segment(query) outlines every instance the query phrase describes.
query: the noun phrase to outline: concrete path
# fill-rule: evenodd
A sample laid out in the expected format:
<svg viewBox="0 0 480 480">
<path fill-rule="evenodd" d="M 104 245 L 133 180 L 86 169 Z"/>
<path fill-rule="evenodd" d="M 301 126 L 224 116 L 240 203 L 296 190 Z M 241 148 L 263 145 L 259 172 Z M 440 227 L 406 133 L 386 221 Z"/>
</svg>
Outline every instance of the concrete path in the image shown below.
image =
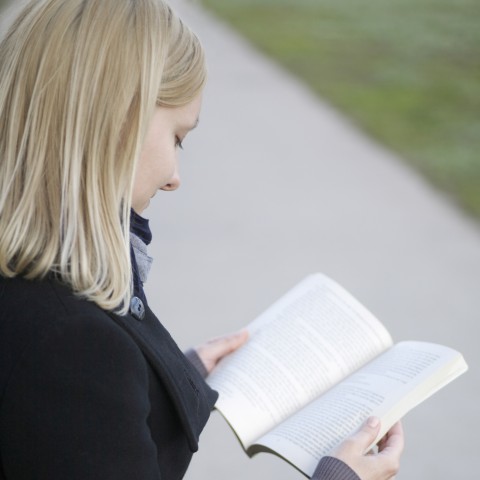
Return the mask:
<svg viewBox="0 0 480 480">
<path fill-rule="evenodd" d="M 149 210 L 155 240 L 152 251 L 156 261 L 148 288 L 152 304 L 184 348 L 211 336 L 243 326 L 300 279 L 314 271 L 325 272 L 347 287 L 385 323 L 395 340 L 420 339 L 447 344 L 462 351 L 470 365 L 470 372 L 409 414 L 405 420 L 407 446 L 398 480 L 477 479 L 480 420 L 478 409 L 480 390 L 480 229 L 392 154 L 360 134 L 348 121 L 310 93 L 304 86 L 255 50 L 223 24 L 191 2 L 172 0 L 174 7 L 201 38 L 209 56 L 210 78 L 199 128 L 186 140 L 181 162 L 183 184 L 179 192 L 157 195 Z M 297 471 L 272 455 L 262 454 L 249 460 L 221 416 L 215 413 L 202 437 L 200 448 L 186 479 L 286 479 L 303 478 Z"/>
<path fill-rule="evenodd" d="M 409 414 L 405 420 L 407 446 L 398 480 L 477 479 L 480 418 L 478 411 L 480 348 L 480 228 L 390 153 L 363 136 L 348 121 L 310 93 L 307 88 L 254 50 L 227 27 L 190 2 L 173 0 L 172 4 L 201 38 L 209 55 L 210 77 L 199 128 L 186 140 L 181 162 L 183 184 L 179 192 L 157 195 L 147 213 L 155 236 L 151 251 L 156 260 L 147 288 L 151 304 L 183 348 L 245 325 L 300 279 L 312 272 L 323 271 L 348 288 L 384 322 L 396 340 L 421 339 L 447 344 L 462 351 L 470 365 L 470 372 Z M 265 453 L 249 460 L 223 419 L 216 413 L 202 435 L 200 451 L 195 457 L 186 479 L 263 479 L 291 480 L 304 477 L 283 461 Z"/>
</svg>

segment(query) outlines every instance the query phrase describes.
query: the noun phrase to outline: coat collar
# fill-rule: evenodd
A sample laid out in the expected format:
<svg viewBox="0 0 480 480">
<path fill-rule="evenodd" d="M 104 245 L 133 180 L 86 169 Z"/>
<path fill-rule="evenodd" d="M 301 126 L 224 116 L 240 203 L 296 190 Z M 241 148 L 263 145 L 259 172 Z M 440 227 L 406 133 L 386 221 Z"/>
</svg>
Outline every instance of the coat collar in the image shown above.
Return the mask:
<svg viewBox="0 0 480 480">
<path fill-rule="evenodd" d="M 198 440 L 218 396 L 217 392 L 210 389 L 203 379 L 182 353 L 170 335 L 150 309 L 146 305 L 146 313 L 144 318 L 140 321 L 129 314 L 122 316 L 109 312 L 110 317 L 130 334 L 142 351 L 156 373 L 165 386 L 179 416 L 184 430 L 187 436 L 191 450 L 198 451 Z"/>
</svg>

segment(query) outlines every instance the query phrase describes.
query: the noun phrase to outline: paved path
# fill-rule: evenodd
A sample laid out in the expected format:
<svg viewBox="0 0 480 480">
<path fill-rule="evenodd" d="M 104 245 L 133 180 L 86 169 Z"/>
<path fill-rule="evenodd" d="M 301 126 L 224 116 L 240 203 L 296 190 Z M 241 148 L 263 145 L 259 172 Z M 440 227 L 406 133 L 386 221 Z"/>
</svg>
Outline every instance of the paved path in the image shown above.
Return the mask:
<svg viewBox="0 0 480 480">
<path fill-rule="evenodd" d="M 309 272 L 324 271 L 347 287 L 384 322 L 396 340 L 423 339 L 448 344 L 462 351 L 471 367 L 469 373 L 408 415 L 405 421 L 407 447 L 398 480 L 477 479 L 480 418 L 478 411 L 480 350 L 479 345 L 480 295 L 480 229 L 388 151 L 361 135 L 349 122 L 288 75 L 196 5 L 181 0 L 171 2 L 202 39 L 208 53 L 210 77 L 199 128 L 187 139 L 182 157 L 182 187 L 178 192 L 158 195 L 148 211 L 155 237 L 152 253 L 156 260 L 147 288 L 152 305 L 183 347 L 244 325 Z M 261 454 L 250 461 L 221 417 L 216 413 L 202 436 L 200 452 L 196 455 L 186 479 L 263 479 L 291 480 L 304 477 L 274 456 Z"/>
</svg>

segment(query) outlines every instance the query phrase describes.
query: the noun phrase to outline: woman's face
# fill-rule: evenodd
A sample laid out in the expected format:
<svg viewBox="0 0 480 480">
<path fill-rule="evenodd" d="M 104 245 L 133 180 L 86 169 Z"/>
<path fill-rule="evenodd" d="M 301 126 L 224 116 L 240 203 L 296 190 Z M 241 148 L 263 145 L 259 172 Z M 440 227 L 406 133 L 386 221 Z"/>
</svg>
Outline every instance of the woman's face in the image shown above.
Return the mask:
<svg viewBox="0 0 480 480">
<path fill-rule="evenodd" d="M 180 184 L 180 178 L 178 170 L 178 149 L 189 131 L 197 126 L 201 105 L 201 94 L 191 102 L 185 106 L 172 108 L 162 107 L 156 107 L 152 120 L 148 129 L 142 149 L 135 176 L 132 201 L 132 206 L 136 213 L 140 214 L 148 205 L 151 199 L 159 189 L 167 191 L 176 190 Z"/>
</svg>

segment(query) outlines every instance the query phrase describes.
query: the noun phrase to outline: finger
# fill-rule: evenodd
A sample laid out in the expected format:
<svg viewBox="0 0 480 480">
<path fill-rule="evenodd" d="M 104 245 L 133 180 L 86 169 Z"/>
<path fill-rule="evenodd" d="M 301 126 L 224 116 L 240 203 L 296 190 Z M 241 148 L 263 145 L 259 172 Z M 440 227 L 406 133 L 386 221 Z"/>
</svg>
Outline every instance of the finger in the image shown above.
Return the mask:
<svg viewBox="0 0 480 480">
<path fill-rule="evenodd" d="M 248 338 L 248 332 L 246 329 L 242 329 L 242 330 L 226 336 L 220 339 L 218 347 L 221 348 L 223 353 L 226 354 L 230 353 L 236 350 L 246 342 Z"/>
<path fill-rule="evenodd" d="M 387 438 L 387 435 L 386 435 L 377 443 L 378 451 L 377 453 L 382 451 L 385 446 Z"/>
<path fill-rule="evenodd" d="M 245 329 L 243 329 L 238 332 L 211 340 L 206 344 L 201 347 L 203 349 L 207 352 L 209 356 L 219 359 L 228 354 L 236 350 L 246 342 L 248 338 L 248 331 Z"/>
<path fill-rule="evenodd" d="M 400 456 L 404 448 L 404 437 L 403 428 L 401 422 L 398 422 L 390 429 L 386 436 L 383 445 L 382 443 L 381 454 L 387 455 Z"/>
<path fill-rule="evenodd" d="M 380 429 L 380 420 L 376 417 L 370 417 L 356 433 L 351 437 L 351 441 L 355 445 L 356 449 L 359 454 L 364 454 L 374 441 Z"/>
</svg>

